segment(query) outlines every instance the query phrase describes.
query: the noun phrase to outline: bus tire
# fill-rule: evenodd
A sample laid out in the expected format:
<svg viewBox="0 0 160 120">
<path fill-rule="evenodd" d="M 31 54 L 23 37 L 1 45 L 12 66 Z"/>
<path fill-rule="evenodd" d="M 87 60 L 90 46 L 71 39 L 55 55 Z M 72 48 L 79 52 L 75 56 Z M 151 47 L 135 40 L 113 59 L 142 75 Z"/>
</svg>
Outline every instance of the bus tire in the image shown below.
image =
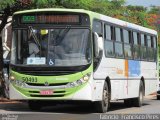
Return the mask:
<svg viewBox="0 0 160 120">
<path fill-rule="evenodd" d="M 106 81 L 104 84 L 102 96 L 102 101 L 96 101 L 95 103 L 96 111 L 99 113 L 104 113 L 108 111 L 109 105 L 109 101 L 110 103 L 109 98 L 109 94 L 108 85 Z"/>
<path fill-rule="evenodd" d="M 140 81 L 139 95 L 137 98 L 134 98 L 134 106 L 137 107 L 141 107 L 143 105 L 144 95 L 144 86 L 142 81 Z"/>
<path fill-rule="evenodd" d="M 29 100 L 28 103 L 29 108 L 34 111 L 37 111 L 41 109 L 42 107 L 39 101 L 33 100 Z"/>
</svg>

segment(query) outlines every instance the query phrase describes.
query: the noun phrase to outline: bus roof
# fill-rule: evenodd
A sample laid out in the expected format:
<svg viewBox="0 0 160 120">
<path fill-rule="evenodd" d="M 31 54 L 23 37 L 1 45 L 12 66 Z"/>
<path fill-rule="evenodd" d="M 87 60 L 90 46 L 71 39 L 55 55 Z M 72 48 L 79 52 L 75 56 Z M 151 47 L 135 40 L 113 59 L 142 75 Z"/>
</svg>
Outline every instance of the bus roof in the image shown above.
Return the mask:
<svg viewBox="0 0 160 120">
<path fill-rule="evenodd" d="M 98 19 L 111 23 L 124 27 L 129 27 L 127 28 L 135 29 L 140 31 L 145 32 L 152 34 L 157 35 L 157 31 L 156 31 L 152 29 L 147 28 L 139 25 L 133 24 L 135 23 L 130 23 L 125 21 L 114 18 L 104 15 L 94 12 L 82 9 L 73 9 L 57 8 L 45 8 L 43 9 L 35 9 L 20 11 L 14 13 L 13 15 L 21 14 L 25 13 L 40 12 L 55 11 L 64 12 L 62 11 L 69 12 L 73 12 L 77 13 L 75 12 L 85 13 L 89 15 L 94 19 L 94 18 L 97 19 Z"/>
</svg>

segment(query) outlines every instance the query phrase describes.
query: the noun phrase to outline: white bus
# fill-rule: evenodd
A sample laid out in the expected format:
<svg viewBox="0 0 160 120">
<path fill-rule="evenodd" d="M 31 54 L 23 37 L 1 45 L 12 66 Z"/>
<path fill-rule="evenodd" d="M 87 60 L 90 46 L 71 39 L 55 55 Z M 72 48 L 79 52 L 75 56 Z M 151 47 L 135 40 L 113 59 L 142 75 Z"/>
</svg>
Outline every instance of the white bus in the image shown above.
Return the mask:
<svg viewBox="0 0 160 120">
<path fill-rule="evenodd" d="M 137 25 L 113 18 L 93 12 L 79 9 L 37 9 L 33 10 L 29 10 L 17 12 L 14 14 L 12 23 L 13 37 L 11 53 L 9 95 L 10 99 L 27 100 L 30 108 L 34 110 L 39 110 L 42 106 L 41 102 L 46 102 L 46 100 L 59 101 L 89 101 L 94 103 L 99 113 L 100 112 L 107 112 L 111 100 L 123 100 L 126 105 L 142 106 L 144 96 L 156 92 L 158 87 L 157 46 L 157 32 L 153 30 Z M 28 39 L 32 36 L 32 40 Z"/>
</svg>

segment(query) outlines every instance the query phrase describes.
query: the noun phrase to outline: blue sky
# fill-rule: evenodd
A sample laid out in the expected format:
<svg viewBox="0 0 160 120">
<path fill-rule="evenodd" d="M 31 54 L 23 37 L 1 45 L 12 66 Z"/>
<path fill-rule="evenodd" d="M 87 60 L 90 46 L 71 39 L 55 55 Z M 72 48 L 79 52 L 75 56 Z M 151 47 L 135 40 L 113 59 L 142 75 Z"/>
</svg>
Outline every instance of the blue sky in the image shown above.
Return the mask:
<svg viewBox="0 0 160 120">
<path fill-rule="evenodd" d="M 152 5 L 159 6 L 160 6 L 160 0 L 126 0 L 126 4 L 129 5 L 138 5 L 148 7 Z"/>
</svg>

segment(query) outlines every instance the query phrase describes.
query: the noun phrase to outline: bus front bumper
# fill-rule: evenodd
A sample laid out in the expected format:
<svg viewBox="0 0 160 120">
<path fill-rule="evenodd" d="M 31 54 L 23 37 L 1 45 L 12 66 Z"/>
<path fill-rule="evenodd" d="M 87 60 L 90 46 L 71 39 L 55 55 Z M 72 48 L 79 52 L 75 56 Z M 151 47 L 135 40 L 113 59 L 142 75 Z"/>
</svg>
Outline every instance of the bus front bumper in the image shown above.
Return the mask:
<svg viewBox="0 0 160 120">
<path fill-rule="evenodd" d="M 92 88 L 90 83 L 86 83 L 86 84 L 80 87 L 76 87 L 78 88 L 73 90 L 75 91 L 70 92 L 70 94 L 65 95 L 61 95 L 63 94 L 61 90 L 58 95 L 56 95 L 58 92 L 57 93 L 56 88 L 54 88 L 55 90 L 55 94 L 53 93 L 53 95 L 49 96 L 51 95 L 46 96 L 48 95 L 40 95 L 40 90 L 51 89 L 52 89 L 52 88 L 48 86 L 48 88 L 39 87 L 37 91 L 37 89 L 35 90 L 34 88 L 30 87 L 29 90 L 27 88 L 26 91 L 21 92 L 21 90 L 17 89 L 14 85 L 10 84 L 9 87 L 9 98 L 12 100 L 82 100 L 93 101 Z M 61 88 L 58 88 L 65 91 L 65 87 L 64 86 L 61 86 Z M 26 89 L 22 88 L 20 88 L 24 90 Z M 30 95 L 29 93 L 30 91 Z"/>
</svg>

